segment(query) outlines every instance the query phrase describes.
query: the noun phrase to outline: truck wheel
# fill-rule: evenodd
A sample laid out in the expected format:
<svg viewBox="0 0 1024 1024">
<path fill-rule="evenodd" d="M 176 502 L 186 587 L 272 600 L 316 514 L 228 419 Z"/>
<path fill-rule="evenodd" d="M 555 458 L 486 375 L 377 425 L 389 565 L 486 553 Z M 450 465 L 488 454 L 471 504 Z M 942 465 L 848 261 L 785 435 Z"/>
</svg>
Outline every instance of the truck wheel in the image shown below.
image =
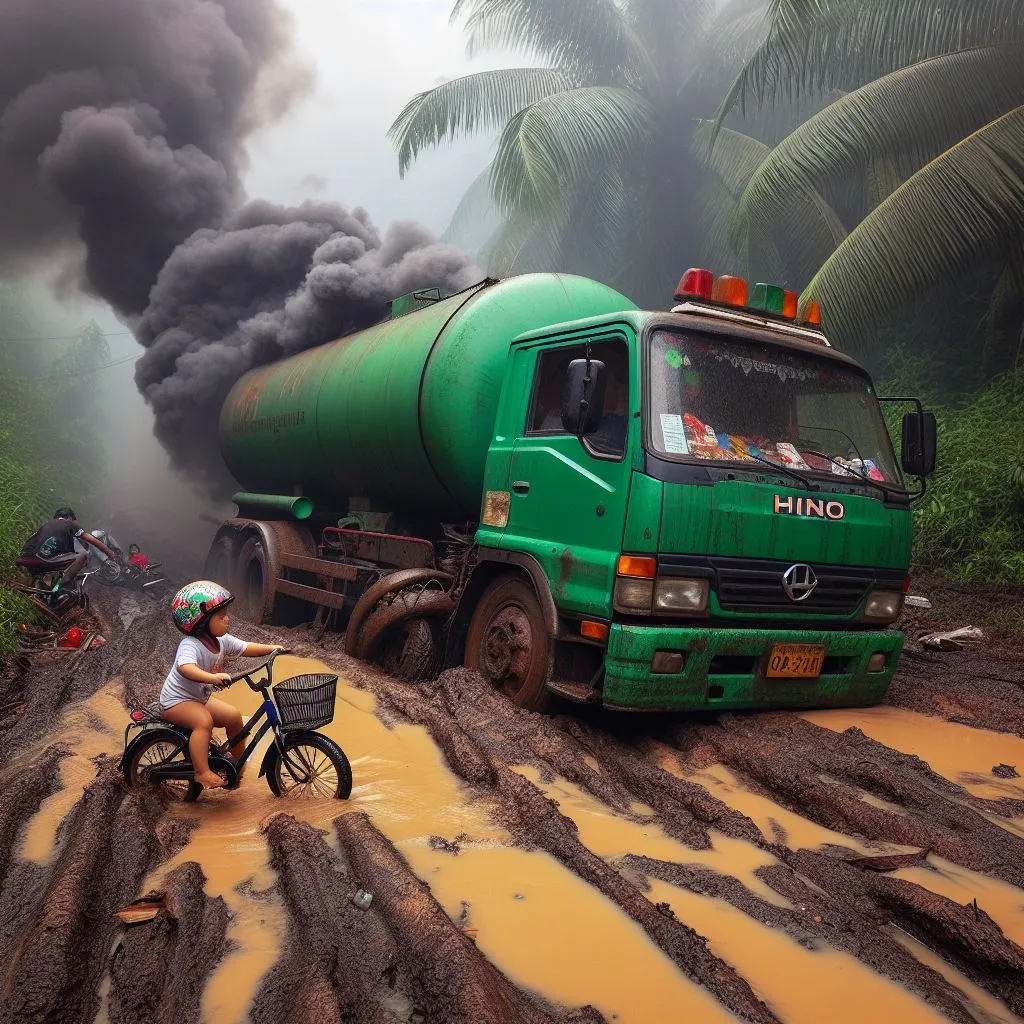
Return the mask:
<svg viewBox="0 0 1024 1024">
<path fill-rule="evenodd" d="M 269 622 L 272 615 L 275 595 L 274 577 L 271 572 L 269 561 L 262 539 L 256 535 L 248 539 L 242 547 L 238 557 L 236 578 L 237 598 L 240 606 L 239 610 L 242 616 L 255 623 Z"/>
<path fill-rule="evenodd" d="M 379 663 L 387 674 L 407 682 L 420 682 L 436 678 L 442 666 L 443 652 L 436 624 L 426 617 L 416 617 L 401 623 L 386 634 L 381 643 L 378 658 Z"/>
<path fill-rule="evenodd" d="M 552 697 L 545 687 L 548 678 L 551 646 L 542 610 L 531 585 L 519 576 L 505 575 L 492 582 L 483 593 L 475 608 L 469 625 L 464 661 L 466 667 L 478 671 L 519 706 L 531 711 L 543 711 L 548 705 Z"/>
<path fill-rule="evenodd" d="M 212 544 L 206 559 L 204 570 L 208 578 L 229 589 L 233 588 L 235 567 L 233 539 L 229 536 L 223 535 L 216 539 Z"/>
</svg>

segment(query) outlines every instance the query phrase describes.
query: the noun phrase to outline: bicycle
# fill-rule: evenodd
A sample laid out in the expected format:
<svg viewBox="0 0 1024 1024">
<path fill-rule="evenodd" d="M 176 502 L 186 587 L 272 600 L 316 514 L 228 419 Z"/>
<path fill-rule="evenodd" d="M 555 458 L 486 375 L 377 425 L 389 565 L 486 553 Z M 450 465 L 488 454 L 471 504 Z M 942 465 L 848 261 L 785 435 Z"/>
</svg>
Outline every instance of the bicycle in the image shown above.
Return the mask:
<svg viewBox="0 0 1024 1024">
<path fill-rule="evenodd" d="M 32 582 L 28 583 L 16 579 L 9 582 L 11 588 L 26 597 L 28 601 L 46 616 L 59 622 L 75 607 L 87 612 L 90 605 L 89 595 L 84 591 L 88 578 L 96 573 L 97 569 L 84 569 L 72 584 L 55 594 L 53 588 L 70 559 L 63 565 L 49 566 L 32 559 L 21 559 L 17 561 L 18 566 L 28 572 Z"/>
<path fill-rule="evenodd" d="M 272 666 L 277 656 L 288 651 L 278 651 L 259 667 L 233 676 L 220 690 L 244 679 L 252 690 L 261 694 L 264 702 L 239 733 L 220 744 L 210 743 L 210 768 L 226 780 L 228 790 L 239 788 L 239 773 L 266 732 L 272 729 L 274 741 L 264 756 L 258 777 L 266 776 L 269 788 L 276 797 L 314 796 L 348 799 L 352 788 L 351 766 L 342 748 L 329 737 L 314 730 L 333 722 L 338 675 L 325 673 L 301 674 L 272 685 Z M 125 749 L 120 766 L 128 788 L 159 787 L 173 797 L 185 802 L 196 801 L 203 788 L 195 779 L 188 743 L 192 731 L 162 719 L 155 704 L 146 709 L 132 711 L 125 732 Z M 258 727 L 236 763 L 229 755 L 228 750 L 250 735 Z M 253 679 L 266 672 L 262 682 Z M 131 730 L 139 731 L 129 742 Z"/>
</svg>

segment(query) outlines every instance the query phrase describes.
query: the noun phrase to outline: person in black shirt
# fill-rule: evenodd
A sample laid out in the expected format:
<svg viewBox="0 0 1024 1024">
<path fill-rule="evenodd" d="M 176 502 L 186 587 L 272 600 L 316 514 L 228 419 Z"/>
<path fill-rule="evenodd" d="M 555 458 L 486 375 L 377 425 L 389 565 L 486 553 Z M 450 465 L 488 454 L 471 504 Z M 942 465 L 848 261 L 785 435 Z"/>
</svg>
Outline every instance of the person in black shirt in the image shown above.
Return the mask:
<svg viewBox="0 0 1024 1024">
<path fill-rule="evenodd" d="M 54 589 L 54 594 L 71 584 L 85 565 L 87 558 L 87 545 L 92 545 L 109 558 L 116 558 L 115 553 L 103 542 L 85 531 L 77 521 L 74 511 L 66 506 L 55 510 L 53 519 L 44 524 L 26 542 L 22 550 L 19 563 L 33 562 L 64 570 Z"/>
</svg>

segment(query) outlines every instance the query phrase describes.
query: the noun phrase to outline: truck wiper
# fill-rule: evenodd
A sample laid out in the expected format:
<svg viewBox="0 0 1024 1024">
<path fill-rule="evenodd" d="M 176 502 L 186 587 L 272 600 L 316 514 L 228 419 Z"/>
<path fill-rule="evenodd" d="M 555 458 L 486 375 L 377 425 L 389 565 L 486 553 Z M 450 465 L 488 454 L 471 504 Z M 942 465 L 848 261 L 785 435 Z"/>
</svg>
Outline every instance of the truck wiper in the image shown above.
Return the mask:
<svg viewBox="0 0 1024 1024">
<path fill-rule="evenodd" d="M 774 462 L 761 456 L 753 454 L 748 448 L 746 453 L 751 458 L 761 463 L 776 469 L 790 477 L 798 481 L 809 491 L 820 490 L 819 486 L 811 481 L 785 466 Z"/>
<path fill-rule="evenodd" d="M 857 472 L 847 465 L 828 455 L 822 452 L 809 449 L 800 449 L 806 454 L 822 458 L 839 467 L 845 470 L 847 474 L 857 478 L 865 483 L 878 489 L 883 493 L 884 500 L 888 501 L 890 493 L 888 488 L 867 476 Z"/>
</svg>

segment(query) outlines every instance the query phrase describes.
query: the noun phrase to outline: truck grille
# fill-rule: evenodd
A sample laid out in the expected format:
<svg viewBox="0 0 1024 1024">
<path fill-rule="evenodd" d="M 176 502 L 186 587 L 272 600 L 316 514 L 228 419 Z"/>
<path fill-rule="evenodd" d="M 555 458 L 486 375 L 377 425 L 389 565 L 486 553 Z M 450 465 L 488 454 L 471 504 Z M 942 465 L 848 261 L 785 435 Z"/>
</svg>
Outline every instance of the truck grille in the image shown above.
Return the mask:
<svg viewBox="0 0 1024 1024">
<path fill-rule="evenodd" d="M 871 588 L 900 589 L 905 573 L 897 570 L 809 563 L 819 582 L 809 599 L 799 602 L 791 601 L 783 589 L 782 576 L 795 562 L 770 560 L 672 555 L 661 555 L 659 559 L 659 572 L 665 575 L 683 576 L 690 574 L 709 576 L 721 610 L 748 614 L 793 612 L 798 614 L 853 615 Z"/>
</svg>

